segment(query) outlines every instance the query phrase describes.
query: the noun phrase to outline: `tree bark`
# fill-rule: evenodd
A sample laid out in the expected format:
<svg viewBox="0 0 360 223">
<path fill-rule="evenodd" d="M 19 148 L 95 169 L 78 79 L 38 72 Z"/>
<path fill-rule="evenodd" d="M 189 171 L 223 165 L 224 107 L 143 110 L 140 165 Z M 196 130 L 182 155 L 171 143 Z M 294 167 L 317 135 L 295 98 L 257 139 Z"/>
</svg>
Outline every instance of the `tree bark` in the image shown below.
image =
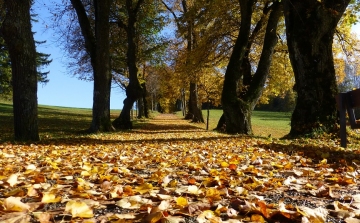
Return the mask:
<svg viewBox="0 0 360 223">
<path fill-rule="evenodd" d="M 198 105 L 198 97 L 197 88 L 197 84 L 191 81 L 190 86 L 189 101 L 188 112 L 185 118 L 186 119 L 191 119 L 193 123 L 194 122 L 200 123 L 198 122 L 204 123 L 204 120 L 202 112 Z"/>
<path fill-rule="evenodd" d="M 38 130 L 37 78 L 36 55 L 35 43 L 33 38 L 33 34 L 31 30 L 30 1 L 26 0 L 22 0 L 12 1 L 8 0 L 4 2 L 6 9 L 6 16 L 1 28 L 1 33 L 8 47 L 11 61 L 12 71 L 13 97 L 14 128 L 15 140 L 24 141 L 36 141 L 40 140 Z"/>
<path fill-rule="evenodd" d="M 95 70 L 94 74 L 93 117 L 90 129 L 91 132 L 104 131 L 110 131 L 114 130 L 110 118 L 110 104 L 111 86 L 111 82 L 112 76 L 110 70 L 110 55 L 109 36 L 110 28 L 109 19 L 111 0 L 95 0 L 95 35 L 96 41 Z"/>
<path fill-rule="evenodd" d="M 189 103 L 187 116 L 186 114 L 185 119 L 191 119 L 193 123 L 194 122 L 199 122 L 204 123 L 204 119 L 202 113 L 201 108 L 199 108 L 198 101 L 197 82 L 196 73 L 192 72 L 191 72 L 190 82 Z M 191 66 L 192 61 L 190 59 L 190 55 L 191 55 L 196 44 L 195 37 L 194 24 L 194 20 L 191 15 L 189 18 L 187 22 L 187 38 L 186 36 L 187 44 L 187 51 L 188 55 L 186 59 L 186 64 Z M 184 12 L 184 14 L 188 13 L 188 5 L 187 0 L 182 0 L 182 4 Z"/>
<path fill-rule="evenodd" d="M 263 91 L 269 72 L 274 48 L 277 42 L 277 25 L 282 11 L 281 6 L 278 2 L 274 2 L 268 9 L 264 10 L 264 14 L 271 11 L 267 24 L 262 51 L 255 74 L 251 74 L 250 64 L 248 56 L 253 41 L 258 32 L 258 28 L 255 28 L 250 38 L 248 39 L 247 46 L 244 53 L 243 52 L 241 67 L 238 75 L 239 79 L 233 79 L 239 82 L 239 80 L 242 75 L 242 88 L 239 96 L 235 93 L 232 97 L 234 102 L 227 103 L 226 112 L 224 108 L 225 125 L 226 132 L 231 133 L 252 134 L 251 117 L 252 112 Z M 224 120 L 219 120 L 218 128 L 221 128 L 224 124 L 222 123 Z M 264 21 L 261 19 L 256 27 L 261 27 Z M 235 89 L 232 89 L 232 93 L 236 92 L 236 88 L 233 83 L 231 86 Z M 223 92 L 226 91 L 224 84 Z M 228 82 L 226 86 L 230 86 Z M 250 22 L 247 19 L 245 22 Z M 244 22 L 241 26 L 245 25 Z M 245 38 L 245 36 L 241 38 Z"/>
<path fill-rule="evenodd" d="M 243 107 L 246 105 L 238 98 L 237 91 L 237 84 L 241 77 L 241 72 L 240 70 L 243 59 L 246 52 L 246 48 L 248 44 L 250 32 L 251 20 L 253 9 L 253 7 L 255 0 L 239 0 L 241 9 L 241 25 L 237 40 L 236 41 L 226 70 L 221 100 L 223 108 L 226 126 L 226 133 L 237 133 L 252 134 L 251 129 L 247 128 L 246 121 L 243 117 L 239 116 L 239 114 L 244 113 L 241 108 L 250 109 Z"/>
<path fill-rule="evenodd" d="M 142 92 L 143 90 L 138 79 L 138 75 L 137 58 L 136 54 L 137 50 L 137 47 L 135 39 L 136 37 L 136 29 L 135 25 L 137 21 L 137 14 L 143 1 L 144 0 L 139 0 L 134 6 L 132 0 L 126 0 L 126 6 L 128 13 L 128 21 L 126 26 L 122 21 L 118 22 L 119 27 L 124 28 L 127 34 L 127 40 L 128 44 L 127 53 L 127 64 L 129 71 L 129 84 L 126 88 L 126 95 L 127 97 L 124 101 L 124 106 L 118 118 L 113 121 L 113 125 L 117 128 L 122 129 L 131 129 L 132 125 L 130 117 L 130 112 L 134 102 L 142 96 Z"/>
<path fill-rule="evenodd" d="M 337 120 L 337 115 L 335 98 L 338 92 L 336 82 L 332 49 L 333 37 L 337 24 L 349 3 L 349 0 L 326 0 L 322 1 L 310 0 L 283 0 L 286 27 L 286 31 L 290 60 L 294 71 L 296 84 L 294 88 L 297 93 L 297 102 L 291 118 L 291 130 L 288 136 L 300 136 L 323 132 L 333 132 Z"/>
<path fill-rule="evenodd" d="M 93 97 L 92 120 L 89 132 L 110 131 L 114 130 L 110 120 L 110 104 L 111 82 L 112 76 L 110 70 L 109 34 L 110 26 L 109 19 L 111 0 L 94 0 L 95 16 L 95 35 L 94 33 L 84 7 L 81 0 L 70 0 L 77 14 L 82 33 L 85 41 L 85 47 L 90 56 L 93 69 L 94 83 Z"/>
</svg>

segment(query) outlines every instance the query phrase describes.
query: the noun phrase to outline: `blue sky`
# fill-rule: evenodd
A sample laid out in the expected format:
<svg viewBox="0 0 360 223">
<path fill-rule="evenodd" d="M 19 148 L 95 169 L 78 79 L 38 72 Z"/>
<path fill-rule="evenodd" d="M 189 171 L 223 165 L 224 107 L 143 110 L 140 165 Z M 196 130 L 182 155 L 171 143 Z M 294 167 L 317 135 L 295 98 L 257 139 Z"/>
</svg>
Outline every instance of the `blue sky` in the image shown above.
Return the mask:
<svg viewBox="0 0 360 223">
<path fill-rule="evenodd" d="M 49 58 L 53 60 L 51 64 L 43 70 L 45 71 L 50 70 L 48 77 L 50 80 L 46 85 L 38 84 L 38 103 L 41 105 L 48 105 L 85 108 L 92 108 L 93 90 L 93 82 L 82 81 L 73 76 L 67 69 L 67 60 L 66 53 L 61 50 L 55 41 L 60 37 L 55 34 L 55 30 L 48 28 L 51 21 L 50 15 L 47 9 L 44 5 L 51 5 L 50 0 L 36 0 L 33 7 L 34 13 L 38 14 L 37 19 L 39 22 L 33 24 L 33 31 L 35 32 L 34 39 L 38 41 L 48 41 L 44 44 L 41 44 L 37 49 L 37 51 L 48 54 L 52 54 Z M 123 106 L 123 101 L 125 98 L 125 93 L 118 88 L 112 88 L 111 97 L 111 109 L 121 109 Z M 57 3 L 62 1 L 56 0 Z"/>
</svg>

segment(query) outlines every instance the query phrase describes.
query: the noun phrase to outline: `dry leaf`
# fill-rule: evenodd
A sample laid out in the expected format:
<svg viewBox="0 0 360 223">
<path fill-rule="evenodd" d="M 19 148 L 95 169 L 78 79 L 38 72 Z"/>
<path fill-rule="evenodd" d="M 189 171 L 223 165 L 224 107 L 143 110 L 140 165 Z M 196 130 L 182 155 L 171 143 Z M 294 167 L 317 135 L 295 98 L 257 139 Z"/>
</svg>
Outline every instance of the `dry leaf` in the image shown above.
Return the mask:
<svg viewBox="0 0 360 223">
<path fill-rule="evenodd" d="M 3 205 L 6 211 L 12 211 L 19 212 L 28 211 L 30 208 L 30 206 L 20 201 L 21 199 L 21 197 L 9 197 L 4 200 Z"/>
<path fill-rule="evenodd" d="M 73 218 L 77 217 L 84 218 L 91 218 L 94 216 L 93 211 L 85 202 L 73 200 L 69 200 L 71 201 L 68 201 L 65 208 L 65 212 L 70 212 Z"/>
<path fill-rule="evenodd" d="M 55 203 L 60 202 L 62 198 L 60 197 L 56 197 L 56 194 L 49 192 L 44 192 L 43 195 L 41 202 L 44 203 Z"/>
<path fill-rule="evenodd" d="M 161 219 L 161 223 L 184 223 L 186 222 L 184 218 L 183 217 L 175 216 L 169 216 L 165 218 L 163 218 Z"/>
<path fill-rule="evenodd" d="M 9 183 L 10 186 L 12 187 L 19 183 L 18 180 L 18 174 L 12 174 L 7 180 L 6 182 Z"/>
</svg>

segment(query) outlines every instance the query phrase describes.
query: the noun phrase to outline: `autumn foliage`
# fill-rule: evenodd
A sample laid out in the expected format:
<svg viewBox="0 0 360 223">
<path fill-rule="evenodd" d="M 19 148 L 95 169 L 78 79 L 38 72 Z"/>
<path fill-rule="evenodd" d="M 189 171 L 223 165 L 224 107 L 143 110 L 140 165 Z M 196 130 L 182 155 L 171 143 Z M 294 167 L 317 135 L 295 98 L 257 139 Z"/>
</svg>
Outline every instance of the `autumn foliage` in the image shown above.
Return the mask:
<svg viewBox="0 0 360 223">
<path fill-rule="evenodd" d="M 38 144 L 20 144 L 4 143 L 0 145 L 0 222 L 147 222 L 151 223 L 160 222 L 172 223 L 183 222 L 359 222 L 360 211 L 359 172 L 359 152 L 355 149 L 346 151 L 340 148 L 338 139 L 291 141 L 226 135 L 214 132 L 208 132 L 172 115 L 160 115 L 139 128 L 130 131 L 107 134 L 87 135 L 61 140 L 46 140 Z"/>
</svg>

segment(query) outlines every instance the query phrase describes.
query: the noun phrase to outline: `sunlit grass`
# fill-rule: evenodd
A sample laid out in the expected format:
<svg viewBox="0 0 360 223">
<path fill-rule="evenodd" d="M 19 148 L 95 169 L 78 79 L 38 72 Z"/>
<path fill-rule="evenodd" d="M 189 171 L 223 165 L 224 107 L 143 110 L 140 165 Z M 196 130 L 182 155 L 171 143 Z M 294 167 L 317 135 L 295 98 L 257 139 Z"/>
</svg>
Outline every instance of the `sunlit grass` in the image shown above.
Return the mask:
<svg viewBox="0 0 360 223">
<path fill-rule="evenodd" d="M 257 111 L 256 111 L 253 111 L 252 118 L 252 126 L 255 136 L 268 137 L 271 133 L 271 137 L 276 138 L 280 138 L 284 136 L 289 133 L 290 129 L 290 119 L 291 115 L 290 113 L 282 112 Z M 222 110 L 215 109 L 217 110 L 210 110 L 209 114 L 209 130 L 216 128 L 218 122 L 222 114 Z M 203 110 L 203 116 L 205 120 L 205 124 L 197 124 L 205 128 L 206 126 L 207 110 Z M 182 112 L 177 112 L 178 116 L 182 117 Z"/>
<path fill-rule="evenodd" d="M 85 132 L 90 126 L 92 118 L 92 110 L 85 108 L 72 108 L 52 106 L 39 105 L 38 110 L 38 114 L 39 122 L 38 120 L 40 138 L 44 139 L 57 138 L 67 138 L 77 136 Z M 13 137 L 13 123 L 12 104 L 8 103 L 0 102 L 0 142 L 11 141 Z M 121 110 L 111 110 L 111 119 L 113 120 L 119 116 Z"/>
</svg>

